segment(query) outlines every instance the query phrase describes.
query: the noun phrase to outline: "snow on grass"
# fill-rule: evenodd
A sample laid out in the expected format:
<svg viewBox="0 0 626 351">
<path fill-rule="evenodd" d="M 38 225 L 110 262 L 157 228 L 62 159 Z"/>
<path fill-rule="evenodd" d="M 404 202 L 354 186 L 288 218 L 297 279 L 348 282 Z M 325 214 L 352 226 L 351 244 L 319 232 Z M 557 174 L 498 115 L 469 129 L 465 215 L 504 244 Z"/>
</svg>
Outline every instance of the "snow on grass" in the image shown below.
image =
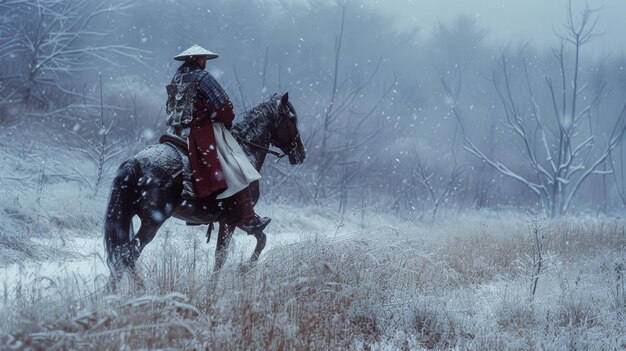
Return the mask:
<svg viewBox="0 0 626 351">
<path fill-rule="evenodd" d="M 168 221 L 143 253 L 138 265 L 144 288 L 125 288 L 114 294 L 103 289 L 108 273 L 103 261 L 101 230 L 107 190 L 96 196 L 55 166 L 48 169 L 50 176 L 41 188 L 37 175 L 41 168 L 33 159 L 41 160 L 41 150 L 1 152 L 0 191 L 0 349 L 267 349 L 502 349 L 624 349 L 626 323 L 624 287 L 624 220 L 606 217 L 578 216 L 545 221 L 544 262 L 534 297 L 530 291 L 534 271 L 529 216 L 488 212 L 468 212 L 429 224 L 400 219 L 377 208 L 357 209 L 341 215 L 329 207 L 259 204 L 258 213 L 274 218 L 268 231 L 268 245 L 256 267 L 242 272 L 239 264 L 247 260 L 255 243 L 252 237 L 236 233 L 227 264 L 219 275 L 213 275 L 215 236 L 210 244 L 205 244 L 204 227 L 188 227 L 178 221 Z M 61 157 L 62 151 L 48 157 Z"/>
<path fill-rule="evenodd" d="M 254 241 L 239 234 L 228 264 L 219 276 L 212 276 L 212 245 L 206 245 L 196 229 L 171 224 L 141 257 L 140 272 L 145 284 L 144 288 L 111 294 L 93 288 L 98 285 L 91 276 L 58 278 L 21 289 L 21 295 L 7 299 L 0 320 L 4 346 L 27 345 L 82 349 L 164 348 L 201 349 L 441 349 L 458 347 L 462 349 L 619 349 L 624 347 L 624 296 L 617 285 L 620 271 L 616 271 L 624 239 L 624 221 L 606 218 L 584 219 L 567 218 L 551 221 L 546 230 L 546 251 L 553 258 L 538 282 L 538 293 L 531 299 L 529 276 L 518 260 L 531 249 L 528 226 L 523 217 L 482 220 L 480 215 L 468 215 L 441 225 L 412 225 L 385 221 L 386 215 L 370 215 L 370 223 L 361 224 L 359 219 L 345 217 L 339 229 L 323 209 L 284 206 L 265 211 L 285 227 L 270 234 L 271 245 L 255 268 L 243 273 L 237 265 L 249 256 Z M 293 228 L 288 219 L 297 218 L 302 221 Z"/>
<path fill-rule="evenodd" d="M 63 243 L 65 238 L 94 236 L 99 236 L 108 191 L 102 191 L 97 197 L 81 180 L 81 176 L 87 176 L 91 173 L 87 164 L 81 161 L 80 153 L 61 147 L 46 146 L 49 140 L 43 136 L 40 142 L 30 136 L 25 143 L 0 144 L 0 264 L 13 264 L 34 261 L 53 260 L 73 255 L 71 250 L 64 247 Z M 24 140 L 15 130 L 7 136 L 7 130 L 2 130 L 3 140 Z M 54 241 L 46 241 L 41 239 L 51 239 Z"/>
</svg>

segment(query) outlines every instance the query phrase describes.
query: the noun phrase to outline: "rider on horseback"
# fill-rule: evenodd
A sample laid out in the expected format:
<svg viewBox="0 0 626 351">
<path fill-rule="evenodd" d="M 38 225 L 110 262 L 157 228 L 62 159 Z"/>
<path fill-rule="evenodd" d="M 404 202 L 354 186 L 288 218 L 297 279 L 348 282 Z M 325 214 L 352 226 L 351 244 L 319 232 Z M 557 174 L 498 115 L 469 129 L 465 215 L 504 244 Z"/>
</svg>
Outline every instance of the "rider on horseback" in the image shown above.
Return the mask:
<svg viewBox="0 0 626 351">
<path fill-rule="evenodd" d="M 229 199 L 239 209 L 242 219 L 239 227 L 250 234 L 261 233 L 271 220 L 267 217 L 260 217 L 255 214 L 249 184 L 261 178 L 259 174 L 250 162 L 228 130 L 231 128 L 234 117 L 233 106 L 226 92 L 212 75 L 204 70 L 207 60 L 217 58 L 218 55 L 196 45 L 175 56 L 175 60 L 184 61 L 177 70 L 171 82 L 168 86 L 167 119 L 168 132 L 188 140 L 189 155 L 195 187 L 199 198 L 204 198 L 212 195 L 219 199 Z"/>
</svg>

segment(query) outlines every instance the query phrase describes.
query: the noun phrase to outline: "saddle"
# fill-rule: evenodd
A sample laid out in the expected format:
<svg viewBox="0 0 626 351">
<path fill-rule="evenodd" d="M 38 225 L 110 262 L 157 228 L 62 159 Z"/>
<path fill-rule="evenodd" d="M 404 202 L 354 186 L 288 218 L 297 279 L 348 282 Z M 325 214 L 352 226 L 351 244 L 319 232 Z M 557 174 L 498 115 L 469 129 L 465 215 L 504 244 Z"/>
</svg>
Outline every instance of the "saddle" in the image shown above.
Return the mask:
<svg viewBox="0 0 626 351">
<path fill-rule="evenodd" d="M 181 171 L 173 176 L 177 177 L 182 171 L 183 183 L 183 188 L 181 196 L 183 199 L 194 200 L 198 198 L 194 183 L 192 177 L 192 170 L 189 158 L 189 152 L 186 140 L 174 134 L 167 133 L 162 135 L 159 139 L 159 144 L 165 144 L 173 148 L 179 155 L 183 166 Z"/>
<path fill-rule="evenodd" d="M 173 175 L 175 177 L 182 173 L 183 181 L 183 189 L 180 197 L 185 200 L 189 200 L 182 211 L 186 213 L 186 218 L 193 218 L 199 209 L 189 204 L 197 202 L 195 200 L 203 201 L 197 195 L 192 177 L 192 171 L 187 143 L 185 139 L 171 133 L 167 133 L 162 135 L 159 139 L 159 144 L 165 144 L 173 148 L 179 155 L 183 166 L 181 171 Z M 223 203 L 214 200 L 203 206 L 201 206 L 202 217 L 208 216 L 212 219 L 206 220 L 200 219 L 191 221 L 187 220 L 186 223 L 189 226 L 196 226 L 206 224 L 210 225 L 206 233 L 208 243 L 213 229 L 213 222 L 224 220 L 228 222 L 233 223 L 237 221 L 239 214 L 235 212 L 230 207 L 226 212 Z"/>
</svg>

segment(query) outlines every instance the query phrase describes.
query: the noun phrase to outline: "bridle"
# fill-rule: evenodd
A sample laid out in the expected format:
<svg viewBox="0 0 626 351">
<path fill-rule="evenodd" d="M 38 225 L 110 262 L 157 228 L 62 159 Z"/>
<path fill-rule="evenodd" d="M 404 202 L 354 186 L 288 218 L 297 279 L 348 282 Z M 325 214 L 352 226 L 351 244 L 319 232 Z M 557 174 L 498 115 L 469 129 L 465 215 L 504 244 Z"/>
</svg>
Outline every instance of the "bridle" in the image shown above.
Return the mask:
<svg viewBox="0 0 626 351">
<path fill-rule="evenodd" d="M 270 144 L 275 146 L 283 150 L 287 149 L 287 151 L 282 153 L 283 154 L 275 155 L 279 153 L 275 152 L 269 151 L 280 159 L 285 156 L 288 155 L 295 153 L 298 147 L 298 141 L 300 138 L 300 134 L 298 131 L 291 140 L 290 140 L 288 148 L 284 148 L 279 145 L 278 144 L 273 137 L 270 140 Z"/>
<path fill-rule="evenodd" d="M 286 152 L 280 153 L 271 149 L 244 139 L 238 135 L 237 137 L 240 141 L 248 145 L 267 152 L 268 153 L 275 156 L 279 160 L 288 155 L 294 154 L 298 147 L 298 140 L 300 139 L 300 135 L 299 130 L 289 142 L 289 147 Z M 278 120 L 273 126 L 274 131 L 280 126 L 284 118 L 284 114 L 279 111 L 280 118 Z M 279 145 L 273 137 L 270 140 L 270 144 L 275 146 L 281 149 L 281 151 L 286 149 Z"/>
</svg>

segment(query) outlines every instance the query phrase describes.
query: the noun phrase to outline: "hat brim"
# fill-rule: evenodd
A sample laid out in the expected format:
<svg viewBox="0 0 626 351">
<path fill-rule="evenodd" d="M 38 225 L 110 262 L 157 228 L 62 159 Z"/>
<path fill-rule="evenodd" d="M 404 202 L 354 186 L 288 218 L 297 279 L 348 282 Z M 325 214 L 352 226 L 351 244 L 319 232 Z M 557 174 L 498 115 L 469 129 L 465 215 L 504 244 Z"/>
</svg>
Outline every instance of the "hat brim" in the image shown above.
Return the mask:
<svg viewBox="0 0 626 351">
<path fill-rule="evenodd" d="M 193 58 L 198 57 L 206 57 L 207 61 L 208 60 L 214 59 L 219 57 L 219 55 L 215 54 L 198 54 L 194 55 L 176 55 L 174 59 L 178 61 L 186 61 Z"/>
</svg>

